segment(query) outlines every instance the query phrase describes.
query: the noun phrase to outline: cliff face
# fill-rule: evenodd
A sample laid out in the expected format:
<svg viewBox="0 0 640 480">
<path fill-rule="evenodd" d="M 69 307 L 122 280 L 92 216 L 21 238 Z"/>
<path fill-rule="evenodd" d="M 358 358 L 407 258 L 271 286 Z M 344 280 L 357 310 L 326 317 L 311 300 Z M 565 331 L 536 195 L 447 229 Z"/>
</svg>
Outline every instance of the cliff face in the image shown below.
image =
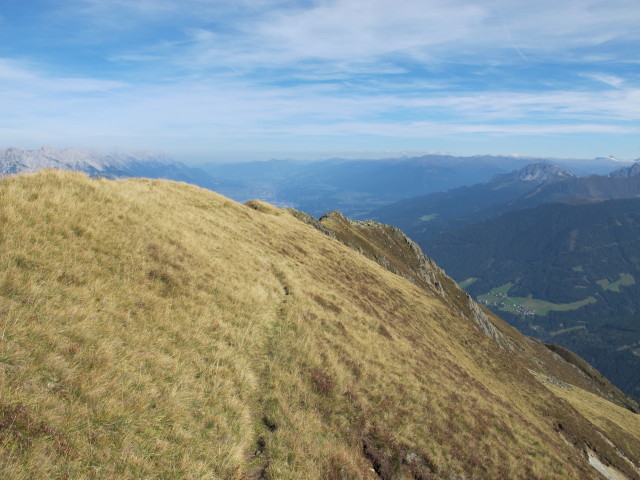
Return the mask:
<svg viewBox="0 0 640 480">
<path fill-rule="evenodd" d="M 405 278 L 438 298 L 461 316 L 471 321 L 486 335 L 495 340 L 498 345 L 508 350 L 513 349 L 513 345 L 489 320 L 486 313 L 464 292 L 456 284 L 433 260 L 424 255 L 420 247 L 396 227 L 369 220 L 361 221 L 348 219 L 339 212 L 331 212 L 320 218 L 320 224 L 329 230 L 338 240 L 379 264 L 388 270 Z"/>
<path fill-rule="evenodd" d="M 405 242 L 407 259 L 415 263 L 414 284 L 338 242 L 339 234 L 324 222 L 313 228 L 287 212 L 259 202 L 246 207 L 209 191 L 165 181 L 133 180 L 91 180 L 79 174 L 46 172 L 0 180 L 0 354 L 0 478 L 68 478 L 399 479 L 470 478 L 597 479 L 601 475 L 589 462 L 590 457 L 630 478 L 639 478 L 640 426 L 637 415 L 551 371 L 553 366 L 572 365 L 542 345 L 549 358 L 528 355 L 537 349 L 488 316 L 496 328 L 515 345 L 513 351 L 500 348 L 464 315 L 465 303 L 443 296 L 451 285 L 401 237 L 383 227 L 355 226 L 354 233 L 379 232 L 362 250 L 381 248 L 379 242 Z M 377 250 L 391 266 L 411 277 L 398 258 Z M 318 230 L 318 226 L 334 231 L 336 239 Z"/>
</svg>

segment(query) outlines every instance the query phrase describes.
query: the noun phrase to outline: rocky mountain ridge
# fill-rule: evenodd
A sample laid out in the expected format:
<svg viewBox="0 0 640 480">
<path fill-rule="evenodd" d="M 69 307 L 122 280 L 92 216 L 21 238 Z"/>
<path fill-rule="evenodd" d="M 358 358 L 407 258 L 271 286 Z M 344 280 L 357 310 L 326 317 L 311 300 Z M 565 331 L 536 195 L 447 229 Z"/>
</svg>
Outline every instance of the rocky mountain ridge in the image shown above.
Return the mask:
<svg viewBox="0 0 640 480">
<path fill-rule="evenodd" d="M 640 411 L 640 407 L 635 400 L 624 395 L 599 373 L 573 352 L 569 352 L 556 345 L 547 345 L 524 336 L 476 302 L 431 259 L 424 254 L 419 246 L 397 228 L 374 221 L 351 220 L 337 211 L 327 213 L 318 220 L 304 213 L 291 209 L 285 209 L 288 213 L 344 244 L 390 271 L 408 280 L 444 302 L 462 317 L 475 324 L 478 329 L 503 349 L 531 364 L 532 370 L 539 371 L 542 367 L 546 375 L 562 378 L 564 382 L 573 384 L 587 378 L 586 383 L 580 383 L 581 387 L 593 392 L 634 411 Z M 247 205 L 258 210 L 267 211 L 270 207 L 262 202 L 252 201 Z M 564 360 L 559 362 L 552 352 L 560 353 Z M 569 362 L 572 368 L 563 362 Z"/>
<path fill-rule="evenodd" d="M 318 222 L 333 236 L 346 245 L 374 261 L 393 273 L 400 275 L 432 294 L 437 296 L 461 316 L 474 323 L 480 331 L 492 339 L 502 348 L 512 351 L 514 346 L 491 322 L 484 311 L 430 258 L 425 255 L 419 246 L 408 237 L 398 228 L 369 220 L 350 220 L 337 211 L 333 211 L 322 216 Z"/>
<path fill-rule="evenodd" d="M 131 164 L 152 161 L 157 164 L 166 165 L 173 163 L 165 155 L 145 152 L 121 154 L 115 153 L 101 153 L 87 149 L 77 149 L 73 148 L 57 149 L 45 145 L 40 150 L 26 150 L 18 148 L 8 148 L 0 151 L 0 175 L 6 175 L 20 173 L 31 173 L 43 169 L 59 169 L 80 171 L 91 175 L 102 174 L 106 176 L 112 176 L 114 172 L 128 168 Z"/>
<path fill-rule="evenodd" d="M 610 177 L 623 178 L 627 178 L 635 176 L 640 175 L 640 161 L 636 161 L 636 162 L 629 166 L 620 168 L 620 169 L 614 171 L 609 174 Z"/>
<path fill-rule="evenodd" d="M 514 329 L 509 327 L 500 319 L 476 302 L 430 258 L 423 253 L 420 247 L 401 231 L 395 227 L 372 221 L 350 220 L 337 211 L 326 214 L 317 221 L 303 213 L 289 210 L 299 219 L 314 226 L 329 235 L 392 272 L 403 277 L 439 298 L 462 317 L 473 323 L 484 334 L 495 342 L 498 346 L 516 356 L 520 355 L 522 361 L 530 362 L 534 370 L 538 371 L 542 365 L 546 375 L 558 376 L 573 385 L 584 377 L 589 379 L 586 384 L 580 383 L 581 387 L 602 396 L 636 412 L 640 412 L 640 407 L 635 400 L 626 396 L 587 363 L 572 352 L 562 355 L 564 360 L 577 367 L 568 374 L 566 365 L 549 353 L 548 349 L 556 353 L 565 351 L 561 347 L 550 344 L 544 348 L 542 343 L 526 337 Z M 536 344 L 535 353 L 529 348 Z"/>
<path fill-rule="evenodd" d="M 486 183 L 492 186 L 502 186 L 509 185 L 515 182 L 533 182 L 537 184 L 569 178 L 578 178 L 575 174 L 561 167 L 550 162 L 535 162 L 527 165 L 519 170 L 515 170 L 507 174 L 496 175 Z"/>
<path fill-rule="evenodd" d="M 0 149 L 0 177 L 22 173 L 31 173 L 44 169 L 51 169 L 68 170 L 81 172 L 93 177 L 99 177 L 113 179 L 137 177 L 150 178 L 162 178 L 177 181 L 183 181 L 206 188 L 213 189 L 218 185 L 210 176 L 203 171 L 171 159 L 164 154 L 152 152 L 107 153 L 86 149 L 69 148 L 59 149 L 44 145 L 40 150 L 28 150 L 17 148 Z"/>
<path fill-rule="evenodd" d="M 532 163 L 506 174 L 497 174 L 487 181 L 476 185 L 461 187 L 445 191 L 409 198 L 380 208 L 359 216 L 358 218 L 370 218 L 399 227 L 419 243 L 430 237 L 501 214 L 505 210 L 509 210 L 510 203 L 542 186 L 577 178 L 572 172 L 546 161 Z"/>
</svg>

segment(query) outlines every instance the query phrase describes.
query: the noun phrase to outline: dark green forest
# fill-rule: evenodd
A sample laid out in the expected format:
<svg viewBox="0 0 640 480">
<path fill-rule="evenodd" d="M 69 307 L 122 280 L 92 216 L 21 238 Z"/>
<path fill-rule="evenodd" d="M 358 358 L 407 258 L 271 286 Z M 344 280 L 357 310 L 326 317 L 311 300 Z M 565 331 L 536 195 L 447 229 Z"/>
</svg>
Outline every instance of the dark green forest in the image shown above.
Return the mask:
<svg viewBox="0 0 640 480">
<path fill-rule="evenodd" d="M 561 345 L 577 352 L 628 393 L 640 397 L 640 198 L 575 204 L 555 203 L 511 213 L 423 241 L 424 250 L 472 295 L 522 331 L 544 341 Z"/>
</svg>

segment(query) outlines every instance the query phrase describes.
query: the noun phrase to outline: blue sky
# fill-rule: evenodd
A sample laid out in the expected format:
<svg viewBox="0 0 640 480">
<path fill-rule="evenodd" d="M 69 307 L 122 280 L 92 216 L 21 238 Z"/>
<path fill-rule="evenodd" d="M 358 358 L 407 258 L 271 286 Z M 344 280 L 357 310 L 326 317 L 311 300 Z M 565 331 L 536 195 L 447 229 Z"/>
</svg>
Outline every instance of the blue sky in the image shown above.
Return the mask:
<svg viewBox="0 0 640 480">
<path fill-rule="evenodd" d="M 183 161 L 258 160 L 272 158 L 378 157 L 445 151 L 456 155 L 497 154 L 589 158 L 611 154 L 624 159 L 640 158 L 640 2 L 636 0 L 445 1 L 419 0 L 246 0 L 0 0 L 0 147 L 38 148 L 43 144 L 64 147 L 163 151 Z"/>
</svg>

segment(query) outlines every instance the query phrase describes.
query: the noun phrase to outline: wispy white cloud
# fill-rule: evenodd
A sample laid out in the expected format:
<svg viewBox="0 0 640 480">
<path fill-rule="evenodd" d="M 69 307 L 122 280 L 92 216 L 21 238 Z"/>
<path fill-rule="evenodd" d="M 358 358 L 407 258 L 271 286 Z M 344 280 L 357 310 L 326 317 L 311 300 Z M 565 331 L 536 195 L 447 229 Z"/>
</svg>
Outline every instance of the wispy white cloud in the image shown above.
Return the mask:
<svg viewBox="0 0 640 480">
<path fill-rule="evenodd" d="M 583 77 L 589 78 L 596 81 L 604 83 L 613 87 L 618 88 L 622 86 L 626 82 L 623 78 L 616 76 L 607 74 L 597 73 L 590 73 L 586 74 L 582 74 Z"/>
<path fill-rule="evenodd" d="M 301 135 L 335 136 L 366 135 L 388 137 L 411 138 L 446 136 L 452 136 L 464 134 L 476 134 L 500 136 L 522 135 L 529 136 L 559 136 L 569 134 L 640 134 L 640 126 L 634 126 L 625 127 L 613 125 L 595 123 L 587 124 L 550 124 L 546 125 L 536 124 L 471 124 L 467 123 L 417 122 L 390 125 L 385 123 L 355 122 L 326 126 L 318 126 L 300 125 L 295 128 L 296 134 Z"/>
<path fill-rule="evenodd" d="M 533 131 L 531 119 L 537 119 L 539 131 L 586 131 L 599 124 L 607 132 L 628 132 L 640 111 L 640 90 L 631 88 L 588 92 L 561 91 L 532 93 L 508 92 L 459 93 L 436 90 L 424 95 L 411 96 L 370 91 L 344 92 L 349 89 L 340 84 L 331 85 L 261 86 L 233 78 L 195 81 L 180 84 L 140 85 L 90 79 L 72 79 L 47 76 L 6 61 L 0 61 L 0 95 L 6 112 L 16 112 L 23 125 L 49 124 L 51 118 L 66 130 L 120 131 L 144 136 L 201 135 L 213 138 L 236 136 L 291 135 L 304 129 L 304 135 L 345 134 L 345 125 L 372 126 L 367 132 L 402 132 L 419 133 L 415 125 L 428 125 L 431 132 L 481 132 Z M 410 118 L 437 119 L 421 121 Z"/>
<path fill-rule="evenodd" d="M 279 11 L 270 16 L 257 29 L 258 34 L 266 40 L 270 48 L 294 59 L 307 58 L 333 59 L 382 57 L 386 55 L 400 53 L 420 55 L 430 46 L 452 43 L 468 36 L 486 17 L 488 13 L 485 9 L 469 3 L 449 2 L 427 2 L 415 0 L 371 0 L 364 9 L 362 3 L 348 0 L 339 0 L 332 2 L 323 2 L 310 9 L 299 11 Z"/>
<path fill-rule="evenodd" d="M 553 61 L 580 61 L 596 54 L 593 49 L 618 40 L 639 41 L 640 35 L 635 25 L 640 14 L 640 5 L 635 1 L 570 0 L 563 2 L 544 0 L 537 2 L 496 0 L 479 3 L 471 0 L 454 0 L 447 2 L 431 0 L 370 0 L 365 4 L 356 0 L 334 0 L 310 2 L 210 2 L 198 0 L 127 1 L 83 0 L 80 8 L 62 7 L 65 15 L 80 15 L 90 23 L 106 29 L 151 29 L 169 20 L 184 31 L 181 40 L 137 42 L 130 52 L 119 52 L 123 59 L 158 55 L 185 68 L 233 67 L 241 71 L 252 71 L 256 68 L 297 68 L 306 62 L 319 62 L 324 68 L 333 64 L 367 64 L 370 71 L 375 71 L 376 62 L 403 59 L 429 64 L 454 61 L 479 62 L 517 62 L 530 56 Z M 618 60 L 629 58 L 628 52 L 620 52 Z M 87 35 L 97 35 L 94 28 L 86 31 Z M 614 48 L 606 56 L 615 56 Z"/>
<path fill-rule="evenodd" d="M 0 86 L 6 90 L 10 89 L 15 92 L 22 92 L 42 95 L 60 93 L 76 94 L 94 92 L 104 92 L 122 88 L 125 84 L 118 81 L 100 79 L 88 77 L 56 77 L 37 70 L 32 66 L 10 59 L 0 58 Z"/>
</svg>

